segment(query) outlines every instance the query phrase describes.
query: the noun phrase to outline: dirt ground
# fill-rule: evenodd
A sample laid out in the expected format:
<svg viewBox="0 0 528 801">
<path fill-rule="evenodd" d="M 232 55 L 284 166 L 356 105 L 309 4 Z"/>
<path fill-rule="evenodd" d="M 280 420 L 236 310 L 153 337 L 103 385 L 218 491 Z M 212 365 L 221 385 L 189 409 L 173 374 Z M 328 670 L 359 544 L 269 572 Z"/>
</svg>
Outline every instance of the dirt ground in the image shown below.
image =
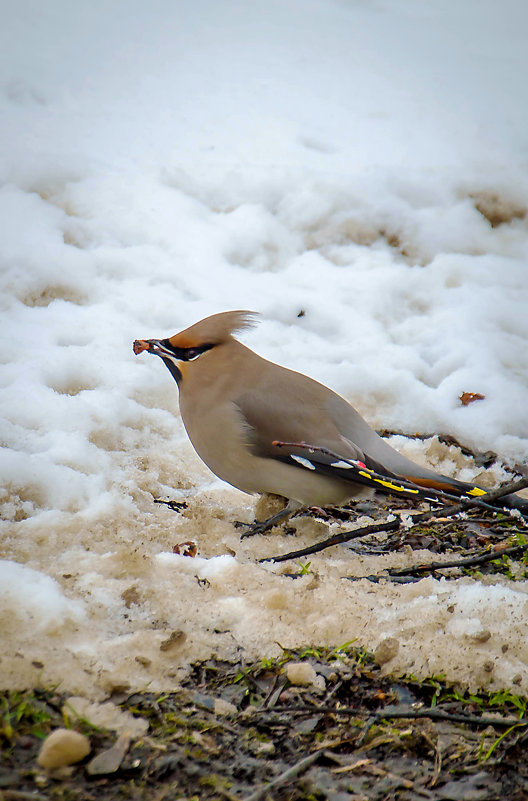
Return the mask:
<svg viewBox="0 0 528 801">
<path fill-rule="evenodd" d="M 133 740 L 116 765 L 94 767 L 93 759 L 115 745 L 117 733 L 96 727 L 68 713 L 62 697 L 47 689 L 0 695 L 2 712 L 0 780 L 1 801 L 78 801 L 106 801 L 112 799 L 208 799 L 255 800 L 404 801 L 482 801 L 501 798 L 516 801 L 528 798 L 528 784 L 526 699 L 507 693 L 474 695 L 458 692 L 438 679 L 425 680 L 383 678 L 375 660 L 351 645 L 331 651 L 312 648 L 295 653 L 284 651 L 282 658 L 251 664 L 235 664 L 213 661 L 194 665 L 180 692 L 158 696 L 145 693 L 112 697 L 113 703 L 148 722 L 148 733 Z M 68 725 L 89 736 L 91 752 L 81 763 L 49 772 L 41 769 L 36 760 L 42 741 L 50 731 Z M 293 683 L 301 679 L 310 683 L 303 685 Z"/>
</svg>

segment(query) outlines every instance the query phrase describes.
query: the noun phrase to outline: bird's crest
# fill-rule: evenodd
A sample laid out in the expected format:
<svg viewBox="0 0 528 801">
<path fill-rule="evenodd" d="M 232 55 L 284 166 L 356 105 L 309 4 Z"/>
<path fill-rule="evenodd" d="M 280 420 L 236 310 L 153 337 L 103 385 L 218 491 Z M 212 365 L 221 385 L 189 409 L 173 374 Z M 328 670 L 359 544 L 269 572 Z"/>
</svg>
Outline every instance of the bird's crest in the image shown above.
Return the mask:
<svg viewBox="0 0 528 801">
<path fill-rule="evenodd" d="M 256 312 L 239 310 L 218 313 L 208 317 L 196 323 L 171 337 L 169 341 L 173 347 L 182 348 L 196 347 L 204 344 L 215 345 L 225 341 L 235 332 L 251 327 L 256 324 Z"/>
</svg>

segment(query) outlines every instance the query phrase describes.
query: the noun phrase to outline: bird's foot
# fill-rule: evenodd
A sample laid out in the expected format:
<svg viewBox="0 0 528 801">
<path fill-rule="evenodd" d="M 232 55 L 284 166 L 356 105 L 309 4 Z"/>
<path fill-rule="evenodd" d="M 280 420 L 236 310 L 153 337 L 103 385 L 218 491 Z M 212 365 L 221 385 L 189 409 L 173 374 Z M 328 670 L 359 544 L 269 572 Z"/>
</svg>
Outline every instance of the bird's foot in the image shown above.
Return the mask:
<svg viewBox="0 0 528 801">
<path fill-rule="evenodd" d="M 234 524 L 235 528 L 245 527 L 246 531 L 242 532 L 241 539 L 245 539 L 245 538 L 259 534 L 265 533 L 269 531 L 271 527 L 267 525 L 267 521 L 258 521 L 256 520 L 252 523 L 248 523 L 241 521 L 235 521 Z"/>
<path fill-rule="evenodd" d="M 292 513 L 292 509 L 287 506 L 285 508 L 263 521 L 259 521 L 255 520 L 252 524 L 244 523 L 237 520 L 234 524 L 236 528 L 244 526 L 248 529 L 241 534 L 241 539 L 243 539 L 258 534 L 266 533 L 274 527 L 274 526 L 288 518 Z"/>
</svg>

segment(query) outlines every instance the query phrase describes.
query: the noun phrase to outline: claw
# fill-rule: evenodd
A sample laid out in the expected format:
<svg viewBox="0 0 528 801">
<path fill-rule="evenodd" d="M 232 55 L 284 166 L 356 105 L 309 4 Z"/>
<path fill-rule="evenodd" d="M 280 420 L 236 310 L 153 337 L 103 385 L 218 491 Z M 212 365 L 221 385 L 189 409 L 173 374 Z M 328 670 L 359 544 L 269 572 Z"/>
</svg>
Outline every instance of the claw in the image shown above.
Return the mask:
<svg viewBox="0 0 528 801">
<path fill-rule="evenodd" d="M 256 535 L 265 533 L 272 529 L 277 524 L 289 518 L 297 509 L 287 506 L 286 507 L 274 515 L 263 521 L 259 521 L 255 520 L 252 524 L 243 523 L 239 521 L 234 522 L 235 527 L 247 526 L 247 530 L 241 534 L 241 539 Z"/>
<path fill-rule="evenodd" d="M 270 531 L 274 524 L 274 523 L 269 524 L 269 521 L 256 521 L 252 524 L 241 524 L 247 526 L 247 530 L 241 534 L 241 539 L 244 539 L 253 536 L 257 534 L 261 534 L 266 533 Z"/>
</svg>

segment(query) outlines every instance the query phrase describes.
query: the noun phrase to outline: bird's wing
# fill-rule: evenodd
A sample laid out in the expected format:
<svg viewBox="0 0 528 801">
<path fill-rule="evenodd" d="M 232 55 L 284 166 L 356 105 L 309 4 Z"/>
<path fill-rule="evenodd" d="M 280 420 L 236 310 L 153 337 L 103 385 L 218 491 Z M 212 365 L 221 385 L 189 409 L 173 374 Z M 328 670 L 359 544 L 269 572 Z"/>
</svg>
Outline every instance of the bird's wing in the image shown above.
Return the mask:
<svg viewBox="0 0 528 801">
<path fill-rule="evenodd" d="M 283 462 L 302 470 L 314 472 L 348 482 L 364 485 L 387 492 L 402 492 L 412 496 L 422 495 L 418 488 L 398 481 L 396 475 L 365 453 L 347 438 L 342 436 L 331 418 L 323 407 L 300 403 L 289 403 L 287 399 L 278 400 L 275 395 L 271 403 L 269 395 L 255 392 L 246 392 L 237 399 L 236 405 L 244 421 L 247 441 L 254 455 Z"/>
<path fill-rule="evenodd" d="M 285 451 L 273 444 L 277 441 L 298 443 L 311 442 L 337 452 L 343 451 L 343 456 L 356 459 L 362 459 L 364 455 L 360 449 L 351 442 L 343 438 L 338 429 L 321 402 L 314 402 L 313 398 L 308 402 L 303 398 L 289 398 L 278 393 L 251 391 L 247 391 L 237 397 L 235 403 L 245 423 L 247 441 L 254 454 L 258 456 L 283 459 Z"/>
<path fill-rule="evenodd" d="M 384 459 L 383 463 L 369 454 L 341 432 L 331 411 L 321 403 L 304 403 L 298 400 L 278 399 L 276 394 L 250 392 L 241 395 L 235 403 L 244 422 L 246 439 L 254 455 L 283 462 L 302 470 L 314 472 L 347 482 L 364 485 L 383 492 L 430 499 L 439 493 L 479 495 L 485 493 L 480 488 L 442 476 L 433 471 L 421 468 L 392 449 L 370 429 L 368 438 L 362 430 L 363 441 L 370 440 L 379 448 L 372 448 L 376 453 L 385 456 L 387 452 L 391 459 Z M 351 408 L 363 427 L 369 428 L 359 415 Z"/>
</svg>

